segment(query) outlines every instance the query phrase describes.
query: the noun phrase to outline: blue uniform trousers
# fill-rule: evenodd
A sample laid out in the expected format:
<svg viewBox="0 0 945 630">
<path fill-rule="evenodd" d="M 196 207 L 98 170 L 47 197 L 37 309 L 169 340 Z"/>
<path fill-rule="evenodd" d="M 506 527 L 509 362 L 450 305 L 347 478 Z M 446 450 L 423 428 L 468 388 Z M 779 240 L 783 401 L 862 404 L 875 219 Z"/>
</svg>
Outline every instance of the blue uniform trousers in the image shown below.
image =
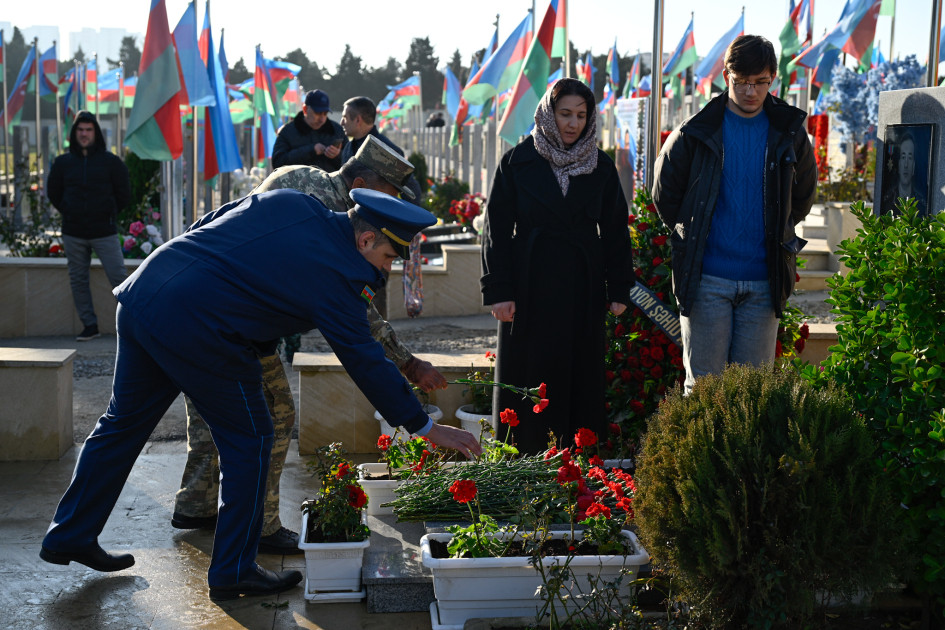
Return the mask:
<svg viewBox="0 0 945 630">
<path fill-rule="evenodd" d="M 112 397 L 107 409 L 82 447 L 71 482 L 60 503 L 42 544 L 49 550 L 65 552 L 84 549 L 96 544 L 135 461 L 159 420 L 181 391 L 189 395 L 209 427 L 220 456 L 221 482 L 220 504 L 208 580 L 211 587 L 234 585 L 254 571 L 261 526 L 268 468 L 273 439 L 273 427 L 260 382 L 241 382 L 199 369 L 200 356 L 191 363 L 168 351 L 164 343 L 150 335 L 143 324 L 119 304 L 117 315 L 118 340 Z"/>
</svg>

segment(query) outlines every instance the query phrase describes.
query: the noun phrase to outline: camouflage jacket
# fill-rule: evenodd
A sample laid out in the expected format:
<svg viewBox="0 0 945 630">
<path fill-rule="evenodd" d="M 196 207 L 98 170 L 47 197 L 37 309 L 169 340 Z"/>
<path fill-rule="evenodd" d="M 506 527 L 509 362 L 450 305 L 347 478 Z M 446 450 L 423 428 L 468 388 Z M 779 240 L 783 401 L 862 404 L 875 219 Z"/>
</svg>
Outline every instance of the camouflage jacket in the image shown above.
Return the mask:
<svg viewBox="0 0 945 630">
<path fill-rule="evenodd" d="M 339 173 L 328 173 L 318 168 L 301 165 L 291 165 L 275 169 L 252 193 L 256 194 L 279 189 L 294 189 L 313 196 L 335 212 L 345 212 L 355 204 L 348 194 L 348 189 Z M 367 316 L 372 336 L 383 346 L 386 356 L 402 370 L 413 357 L 412 352 L 401 342 L 388 322 L 382 318 L 380 314 L 372 304 L 368 309 Z"/>
</svg>

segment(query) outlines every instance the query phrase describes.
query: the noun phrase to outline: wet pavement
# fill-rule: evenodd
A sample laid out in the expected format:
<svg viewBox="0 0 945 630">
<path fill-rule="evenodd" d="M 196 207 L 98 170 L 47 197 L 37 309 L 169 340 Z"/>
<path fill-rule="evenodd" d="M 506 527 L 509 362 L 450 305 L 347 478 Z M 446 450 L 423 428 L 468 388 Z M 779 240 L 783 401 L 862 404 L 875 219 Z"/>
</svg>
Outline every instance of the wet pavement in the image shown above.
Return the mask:
<svg viewBox="0 0 945 630">
<path fill-rule="evenodd" d="M 429 612 L 369 614 L 365 603 L 309 603 L 304 599 L 302 585 L 276 596 L 255 597 L 217 604 L 208 599 L 206 577 L 213 537 L 212 532 L 176 530 L 170 525 L 174 496 L 179 484 L 187 446 L 183 441 L 149 442 L 138 460 L 99 541 L 105 550 L 132 553 L 137 561 L 133 567 L 116 573 L 100 573 L 74 563 L 64 567 L 47 563 L 38 558 L 41 541 L 59 500 L 70 479 L 80 445 L 67 452 L 59 461 L 0 463 L 0 629 L 95 629 L 266 628 L 306 628 L 330 630 L 380 629 L 415 630 L 432 628 Z M 300 521 L 299 504 L 311 495 L 313 485 L 293 439 L 282 480 L 281 514 L 284 525 L 298 532 Z M 291 568 L 304 570 L 304 556 L 258 555 L 259 564 L 271 569 Z"/>
</svg>

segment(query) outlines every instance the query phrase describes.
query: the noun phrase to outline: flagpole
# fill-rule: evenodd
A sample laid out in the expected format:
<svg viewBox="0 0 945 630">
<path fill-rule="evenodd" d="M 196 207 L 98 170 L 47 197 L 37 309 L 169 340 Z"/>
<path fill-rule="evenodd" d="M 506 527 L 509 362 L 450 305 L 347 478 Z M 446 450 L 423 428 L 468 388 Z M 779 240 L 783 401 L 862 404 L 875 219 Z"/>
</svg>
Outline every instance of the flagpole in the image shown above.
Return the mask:
<svg viewBox="0 0 945 630">
<path fill-rule="evenodd" d="M 59 154 L 63 153 L 62 128 L 62 124 L 60 108 L 59 87 L 57 82 L 55 93 L 56 126 L 57 146 Z M 54 58 L 58 60 L 58 50 L 56 47 L 57 42 L 53 39 L 53 47 L 55 51 Z M 58 75 L 58 68 L 57 70 L 57 77 Z"/>
<path fill-rule="evenodd" d="M 651 88 L 649 104 L 649 128 L 647 137 L 646 156 L 646 175 L 647 189 L 651 189 L 654 182 L 653 167 L 659 146 L 662 86 L 662 48 L 664 7 L 663 0 L 655 0 L 654 13 L 654 27 L 651 66 Z M 660 75 L 656 74 L 656 69 L 660 69 Z"/>
<path fill-rule="evenodd" d="M 930 48 L 927 77 L 927 87 L 936 87 L 938 83 L 938 69 L 940 52 L 939 47 L 939 41 L 941 29 L 942 11 L 942 0 L 933 0 L 932 5 L 932 14 L 930 40 Z"/>
<path fill-rule="evenodd" d="M 893 14 L 891 17 L 890 40 L 889 55 L 889 61 L 892 62 L 893 60 L 893 47 L 894 43 L 895 21 L 895 4 L 893 10 Z"/>
<path fill-rule="evenodd" d="M 565 35 L 564 39 L 565 53 L 565 65 L 564 78 L 570 78 L 571 76 L 570 46 L 569 33 L 569 14 L 570 0 L 568 0 L 565 5 L 565 26 L 564 31 Z M 536 38 L 537 34 L 538 25 L 533 22 L 534 26 L 533 26 Z M 534 1 L 533 4 L 533 18 L 537 17 L 534 11 Z"/>
<path fill-rule="evenodd" d="M 36 109 L 35 118 L 36 144 L 36 166 L 38 179 L 37 184 L 40 197 L 42 197 L 43 183 L 43 171 L 42 164 L 43 160 L 41 147 L 42 145 L 40 111 L 40 83 L 41 79 L 40 70 L 40 53 L 38 47 L 38 37 L 36 37 L 33 44 L 35 53 L 34 56 L 34 71 L 35 105 Z"/>
<path fill-rule="evenodd" d="M 9 174 L 9 161 L 8 152 L 9 148 L 8 137 L 8 116 L 7 105 L 6 59 L 7 60 L 5 40 L 4 40 L 2 31 L 0 31 L 0 51 L 2 55 L 3 107 L 3 176 L 4 192 L 9 192 L 8 180 Z"/>
<path fill-rule="evenodd" d="M 116 146 L 119 157 L 124 157 L 123 143 L 124 111 L 124 73 L 123 62 L 119 61 L 119 82 L 118 105 L 118 127 L 116 133 Z"/>
</svg>

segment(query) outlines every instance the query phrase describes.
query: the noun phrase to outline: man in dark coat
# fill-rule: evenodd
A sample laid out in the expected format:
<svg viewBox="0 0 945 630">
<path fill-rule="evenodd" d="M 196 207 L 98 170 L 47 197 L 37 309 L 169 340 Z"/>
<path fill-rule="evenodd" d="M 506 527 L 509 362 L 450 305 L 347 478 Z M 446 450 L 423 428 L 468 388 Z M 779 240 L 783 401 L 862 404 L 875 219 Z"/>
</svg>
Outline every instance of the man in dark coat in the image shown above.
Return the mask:
<svg viewBox="0 0 945 630">
<path fill-rule="evenodd" d="M 351 192 L 357 206 L 348 214 L 331 212 L 322 203 L 298 191 L 284 190 L 250 196 L 221 207 L 202 220 L 200 225 L 160 247 L 116 290 L 118 346 L 110 405 L 84 444 L 72 478 L 43 541 L 40 558 L 57 565 L 77 562 L 99 571 L 119 571 L 135 564 L 131 554 L 109 554 L 97 542 L 134 462 L 162 415 L 182 391 L 189 396 L 207 423 L 219 451 L 222 479 L 219 514 L 208 575 L 211 599 L 278 593 L 294 586 L 303 578 L 298 571 L 272 572 L 256 564 L 273 430 L 263 390 L 259 354 L 272 353 L 278 337 L 318 327 L 365 396 L 392 423 L 468 455 L 482 451 L 472 434 L 431 422 L 394 364 L 384 358 L 382 346 L 371 337 L 365 308 L 382 281 L 379 273 L 406 249 L 385 234 L 408 241 L 424 226 L 436 222 L 432 214 L 382 193 L 360 189 Z"/>
<path fill-rule="evenodd" d="M 96 253 L 113 288 L 119 285 L 127 276 L 120 241 L 117 235 L 117 213 L 131 202 L 131 189 L 128 171 L 121 159 L 107 151 L 104 136 L 95 117 L 89 111 L 81 111 L 76 115 L 70 135 L 69 151 L 56 158 L 50 170 L 47 182 L 47 195 L 51 203 L 62 214 L 62 232 L 73 298 L 80 319 L 84 327 L 76 340 L 85 341 L 100 336 L 89 283 L 89 274 L 92 250 Z"/>
<path fill-rule="evenodd" d="M 376 105 L 369 97 L 360 96 L 349 99 L 345 102 L 341 120 L 341 125 L 350 141 L 343 148 L 341 156 L 342 164 L 346 162 L 357 153 L 367 136 L 372 135 L 388 145 L 401 156 L 405 156 L 404 151 L 377 129 L 375 124 L 376 116 Z M 421 192 L 419 184 L 412 174 L 405 185 L 413 194 L 412 202 L 420 206 Z"/>
<path fill-rule="evenodd" d="M 329 173 L 338 170 L 342 164 L 341 151 L 346 140 L 342 127 L 327 117 L 330 110 L 329 97 L 324 91 L 316 89 L 308 92 L 305 97 L 301 112 L 296 115 L 294 119 L 280 128 L 273 148 L 272 161 L 273 168 L 291 165 L 304 165 L 317 167 Z"/>
<path fill-rule="evenodd" d="M 760 36 L 742 35 L 726 49 L 723 75 L 729 87 L 671 134 L 657 157 L 652 199 L 662 220 L 671 230 L 673 290 L 680 310 L 687 392 L 698 376 L 721 372 L 727 363 L 766 364 L 774 361 L 778 322 L 796 281 L 796 255 L 807 242 L 797 236 L 794 228 L 809 213 L 816 190 L 816 166 L 812 147 L 803 125 L 806 113 L 767 93 L 778 68 L 772 43 Z"/>
</svg>

